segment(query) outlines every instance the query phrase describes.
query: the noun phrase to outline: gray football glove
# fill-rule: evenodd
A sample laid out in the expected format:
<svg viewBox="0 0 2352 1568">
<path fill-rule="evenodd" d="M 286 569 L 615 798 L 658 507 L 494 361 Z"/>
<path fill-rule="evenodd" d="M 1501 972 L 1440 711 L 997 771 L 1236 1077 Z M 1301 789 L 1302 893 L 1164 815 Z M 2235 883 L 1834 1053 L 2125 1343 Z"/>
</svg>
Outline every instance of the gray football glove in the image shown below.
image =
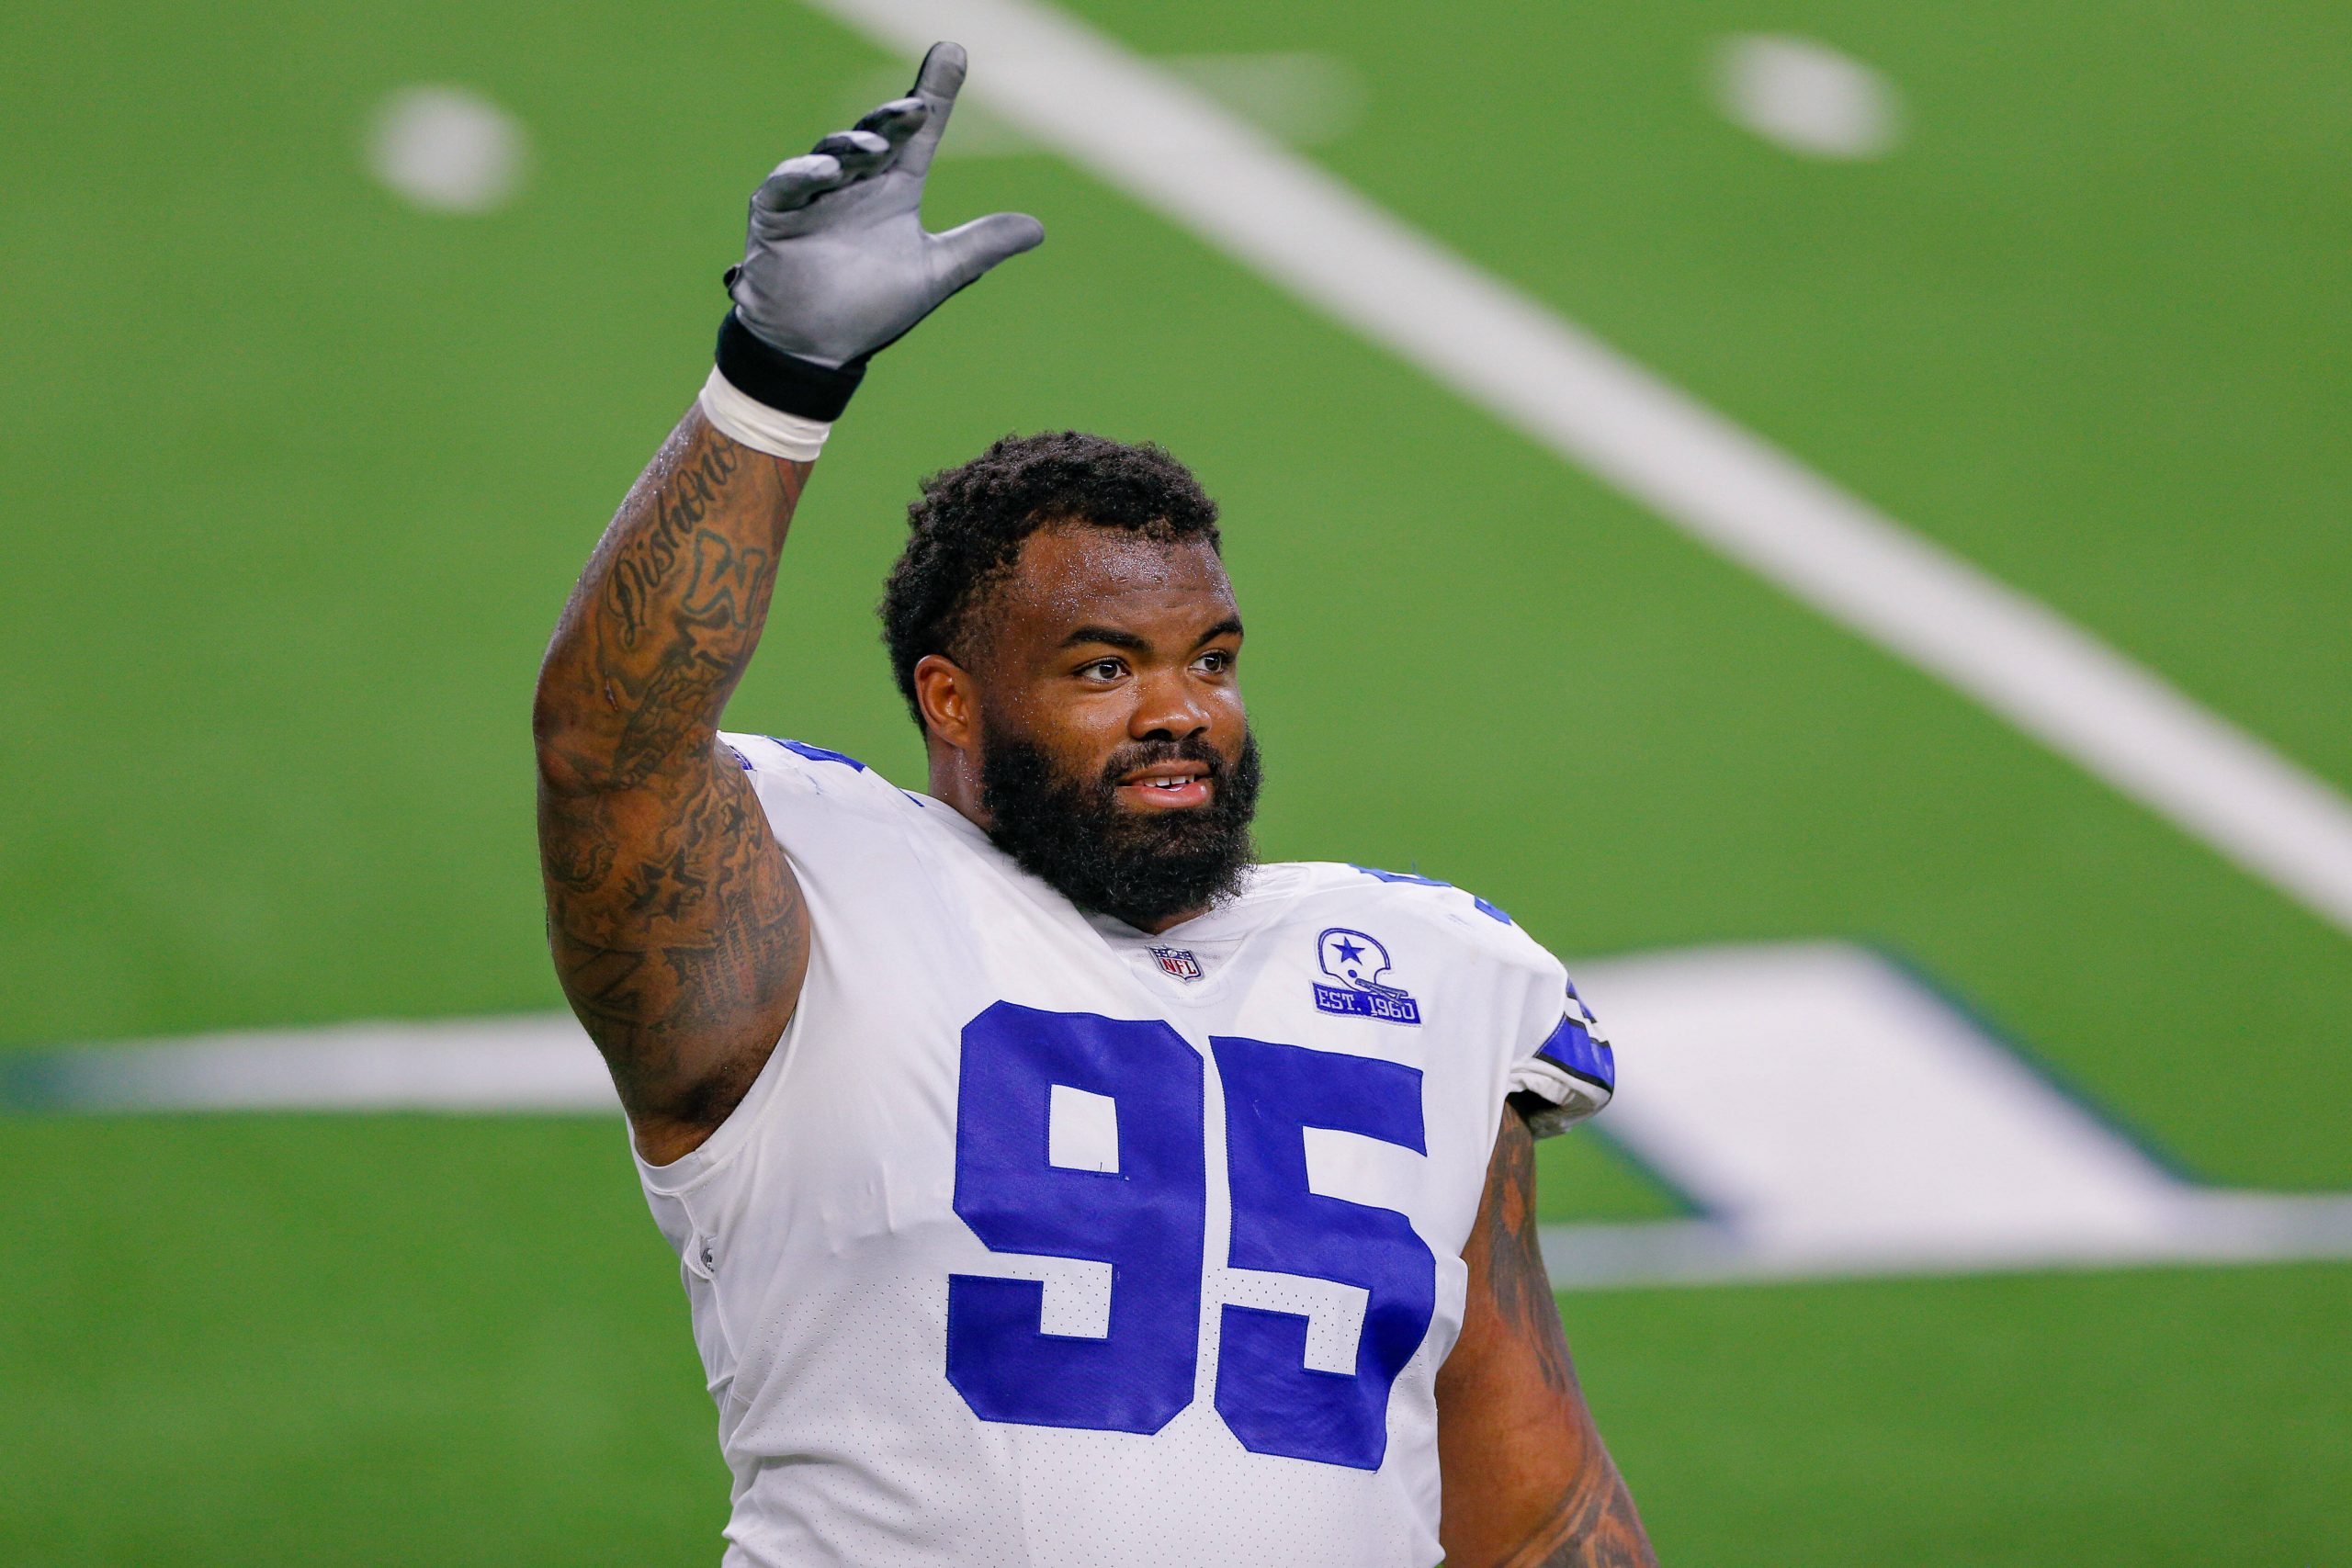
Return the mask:
<svg viewBox="0 0 2352 1568">
<path fill-rule="evenodd" d="M 909 96 L 883 104 L 847 130 L 822 138 L 809 152 L 779 164 L 751 198 L 746 254 L 727 278 L 736 315 L 755 337 L 775 349 L 831 369 L 851 365 L 895 341 L 951 296 L 1000 262 L 1042 243 L 1043 224 L 1026 214 L 998 212 L 936 235 L 923 231 L 919 209 L 927 171 L 966 74 L 967 53 L 955 43 L 939 43 L 926 54 Z"/>
</svg>

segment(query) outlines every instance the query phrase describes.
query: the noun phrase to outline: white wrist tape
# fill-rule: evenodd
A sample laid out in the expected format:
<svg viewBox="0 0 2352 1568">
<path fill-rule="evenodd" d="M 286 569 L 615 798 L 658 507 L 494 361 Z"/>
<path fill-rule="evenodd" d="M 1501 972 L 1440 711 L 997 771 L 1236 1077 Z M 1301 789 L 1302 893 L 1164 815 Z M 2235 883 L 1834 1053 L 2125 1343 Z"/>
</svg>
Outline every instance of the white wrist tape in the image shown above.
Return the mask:
<svg viewBox="0 0 2352 1568">
<path fill-rule="evenodd" d="M 770 408 L 740 390 L 714 367 L 702 389 L 697 401 L 707 421 L 718 431 L 741 444 L 778 457 L 805 462 L 818 458 L 831 427 L 830 423 L 811 420 Z"/>
</svg>

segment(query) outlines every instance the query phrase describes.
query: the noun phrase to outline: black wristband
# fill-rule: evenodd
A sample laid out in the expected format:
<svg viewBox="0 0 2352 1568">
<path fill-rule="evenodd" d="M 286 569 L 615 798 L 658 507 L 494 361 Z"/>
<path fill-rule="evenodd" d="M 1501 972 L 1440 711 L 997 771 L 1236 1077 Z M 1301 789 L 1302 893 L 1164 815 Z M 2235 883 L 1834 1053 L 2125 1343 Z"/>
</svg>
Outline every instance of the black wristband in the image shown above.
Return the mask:
<svg viewBox="0 0 2352 1568">
<path fill-rule="evenodd" d="M 716 353 L 717 368 L 731 386 L 761 404 L 801 418 L 830 423 L 839 417 L 865 375 L 865 355 L 838 368 L 821 366 L 775 348 L 756 336 L 730 308 L 718 333 Z"/>
</svg>

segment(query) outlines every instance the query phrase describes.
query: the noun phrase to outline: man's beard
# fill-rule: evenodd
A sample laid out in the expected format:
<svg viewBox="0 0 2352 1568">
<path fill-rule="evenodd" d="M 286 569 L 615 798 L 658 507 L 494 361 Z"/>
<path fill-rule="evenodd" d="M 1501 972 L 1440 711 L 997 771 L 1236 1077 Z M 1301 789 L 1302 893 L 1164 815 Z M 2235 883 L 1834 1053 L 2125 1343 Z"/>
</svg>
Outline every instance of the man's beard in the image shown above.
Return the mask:
<svg viewBox="0 0 2352 1568">
<path fill-rule="evenodd" d="M 1200 911 L 1238 891 L 1255 856 L 1249 831 L 1261 780 L 1255 738 L 1246 735 L 1240 754 L 1230 762 L 1196 735 L 1182 741 L 1138 742 L 1122 747 L 1092 779 L 1074 778 L 1058 770 L 1044 749 L 982 715 L 981 805 L 990 817 L 989 838 L 1023 869 L 1056 888 L 1083 910 L 1103 913 L 1146 931 L 1177 915 Z M 1190 761 L 1206 767 L 1212 786 L 1209 804 L 1193 808 L 1122 809 L 1114 794 L 1121 779 L 1149 764 Z"/>
</svg>

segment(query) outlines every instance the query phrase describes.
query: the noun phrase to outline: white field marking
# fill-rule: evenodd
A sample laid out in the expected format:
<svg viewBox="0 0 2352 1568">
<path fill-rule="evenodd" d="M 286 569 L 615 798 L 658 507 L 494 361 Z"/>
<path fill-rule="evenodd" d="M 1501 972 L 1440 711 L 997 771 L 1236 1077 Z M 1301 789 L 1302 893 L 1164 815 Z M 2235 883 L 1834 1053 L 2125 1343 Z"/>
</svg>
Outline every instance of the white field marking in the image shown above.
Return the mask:
<svg viewBox="0 0 2352 1568">
<path fill-rule="evenodd" d="M 1155 57 L 1154 65 L 1184 82 L 1268 134 L 1295 146 L 1319 146 L 1338 140 L 1361 122 L 1368 96 L 1363 77 L 1351 62 L 1314 51 L 1250 53 L 1203 53 Z M 981 98 L 966 97 L 956 107 L 954 132 L 940 143 L 941 158 L 995 157 L 1050 151 Z M 839 122 L 849 125 L 869 109 L 905 93 L 910 73 L 893 66 L 863 75 L 837 106 Z"/>
<path fill-rule="evenodd" d="M 362 1022 L 319 1028 L 220 1033 L 187 1039 L 0 1055 L 0 1110 L 93 1111 L 400 1111 L 619 1113 L 619 1103 L 596 1050 L 569 1013 L 444 1021 Z"/>
<path fill-rule="evenodd" d="M 2185 1181 L 2048 1082 L 1933 990 L 1874 954 L 1836 943 L 1691 950 L 1579 964 L 1575 973 L 1619 1044 L 1622 1092 L 1596 1123 L 1689 1200 L 1701 1217 L 1659 1223 L 1546 1226 L 1545 1258 L 1562 1289 L 1732 1280 L 2352 1257 L 2352 1194 L 2277 1195 L 2202 1188 Z M 617 1113 L 598 1055 L 568 1014 L 426 1023 L 355 1025 L 0 1055 L 0 1111 L 438 1111 Z M 1311 1364 L 1345 1369 L 1366 1306 L 1362 1290 L 1325 1281 L 1224 1269 L 1210 1282 L 1219 1300 L 1309 1313 Z M 1309 1129 L 1306 1149 L 1311 1190 L 1382 1207 L 1409 1209 L 1418 1157 L 1372 1140 Z M 1101 1335 L 1108 1316 L 1109 1266 L 1078 1260 L 991 1255 L 987 1272 L 1045 1280 L 1050 1332 Z M 1057 1089 L 1050 1140 L 1053 1162 L 1084 1168 L 1116 1160 L 1115 1110 Z"/>
<path fill-rule="evenodd" d="M 507 204 L 518 190 L 527 168 L 527 138 L 517 119 L 481 95 L 456 86 L 413 85 L 390 94 L 376 109 L 367 142 L 369 168 L 382 183 L 414 205 L 434 211 L 480 214 Z"/>
<path fill-rule="evenodd" d="M 1566 1286 L 2352 1256 L 2352 1194 L 2271 1195 L 2200 1188 L 2181 1179 L 2044 1078 L 1931 988 L 1874 954 L 1842 944 L 1794 944 L 1692 950 L 1578 965 L 1577 982 L 1619 1043 L 1620 1094 L 1596 1123 L 1691 1201 L 1703 1218 L 1661 1224 L 1547 1226 L 1544 1251 L 1555 1282 Z"/>
<path fill-rule="evenodd" d="M 1454 254 L 1169 74 L 1061 13 L 1026 0 L 808 0 L 887 47 L 913 54 L 939 38 L 966 43 L 975 60 L 967 93 L 1154 211 L 1193 232 L 1834 620 L 1949 683 L 2352 934 L 2352 806 L 2331 786 L 2041 604 L 1915 534 L 1511 287 Z"/>
<path fill-rule="evenodd" d="M 1719 107 L 1734 123 L 1790 151 L 1818 157 L 1852 160 L 1883 157 L 1902 140 L 1902 113 L 1898 95 L 1883 74 L 1826 45 L 1807 39 L 1779 35 L 1740 35 L 1722 40 L 1713 53 L 1713 85 Z"/>
</svg>

